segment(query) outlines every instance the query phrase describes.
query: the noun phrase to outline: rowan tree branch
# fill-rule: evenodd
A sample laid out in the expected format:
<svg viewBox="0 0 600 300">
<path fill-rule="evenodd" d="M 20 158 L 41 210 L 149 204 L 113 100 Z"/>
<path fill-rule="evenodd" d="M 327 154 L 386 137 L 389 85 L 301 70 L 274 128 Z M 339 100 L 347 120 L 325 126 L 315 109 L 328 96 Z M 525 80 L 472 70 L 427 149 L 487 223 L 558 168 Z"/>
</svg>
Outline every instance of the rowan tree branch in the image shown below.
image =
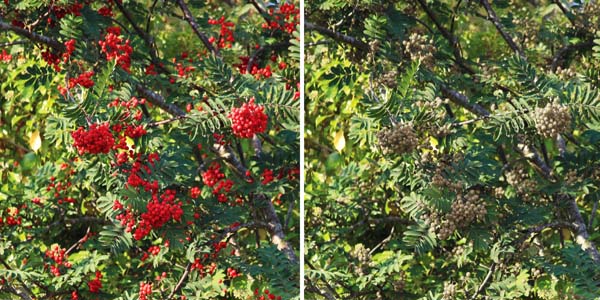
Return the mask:
<svg viewBox="0 0 600 300">
<path fill-rule="evenodd" d="M 192 28 L 194 32 L 202 42 L 209 51 L 216 56 L 220 56 L 219 50 L 212 45 L 209 41 L 208 37 L 204 33 L 200 31 L 199 26 L 188 7 L 184 1 L 185 0 L 176 0 L 177 4 L 181 9 L 184 15 L 184 18 L 189 24 Z"/>
<path fill-rule="evenodd" d="M 481 0 L 480 2 L 484 7 L 488 15 L 489 19 L 493 24 L 502 37 L 513 51 L 517 53 L 520 57 L 525 57 L 523 52 L 513 40 L 511 36 L 505 31 L 504 27 L 501 23 L 495 12 L 488 1 L 489 0 Z"/>
<path fill-rule="evenodd" d="M 592 49 L 595 44 L 594 44 L 593 40 L 588 40 L 590 41 L 585 41 L 574 44 L 570 44 L 563 47 L 556 53 L 552 59 L 550 67 L 551 71 L 555 72 L 559 66 L 563 67 L 569 56 L 575 52 L 579 52 L 588 51 Z"/>
<path fill-rule="evenodd" d="M 346 35 L 329 29 L 323 26 L 309 22 L 305 22 L 305 30 L 312 31 L 316 31 L 324 35 L 337 41 L 345 43 L 350 45 L 356 48 L 366 52 L 370 50 L 370 48 L 368 44 L 351 36 Z"/>
<path fill-rule="evenodd" d="M 429 19 L 433 22 L 435 26 L 442 35 L 449 43 L 458 66 L 468 73 L 473 74 L 475 73 L 473 69 L 467 64 L 467 62 L 462 55 L 458 38 L 445 28 L 438 19 L 434 13 L 424 0 L 417 0 L 417 1 L 427 15 Z"/>
<path fill-rule="evenodd" d="M 0 31 L 11 31 L 18 35 L 26 38 L 37 43 L 44 44 L 52 48 L 61 52 L 64 52 L 66 49 L 65 45 L 56 40 L 27 30 L 4 22 L 0 16 Z"/>
</svg>

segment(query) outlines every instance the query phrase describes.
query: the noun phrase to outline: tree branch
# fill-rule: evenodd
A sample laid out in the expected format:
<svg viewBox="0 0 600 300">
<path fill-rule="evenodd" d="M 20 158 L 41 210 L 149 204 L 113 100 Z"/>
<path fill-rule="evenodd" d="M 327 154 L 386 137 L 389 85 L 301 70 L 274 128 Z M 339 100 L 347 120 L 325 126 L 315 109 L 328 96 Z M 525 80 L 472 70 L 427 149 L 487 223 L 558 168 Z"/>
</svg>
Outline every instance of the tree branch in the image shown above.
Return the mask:
<svg viewBox="0 0 600 300">
<path fill-rule="evenodd" d="M 329 29 L 323 26 L 311 23 L 312 22 L 305 22 L 305 30 L 312 31 L 316 31 L 320 33 L 337 41 L 352 45 L 354 47 L 363 51 L 367 52 L 371 49 L 368 44 L 355 38 Z"/>
<path fill-rule="evenodd" d="M 493 23 L 497 30 L 512 50 L 522 57 L 526 57 L 525 56 L 521 49 L 517 45 L 506 31 L 489 3 L 488 0 L 481 0 L 481 3 L 484 7 L 488 15 L 490 21 Z"/>
<path fill-rule="evenodd" d="M 579 43 L 567 45 L 560 49 L 555 55 L 552 59 L 551 65 L 550 69 L 555 72 L 559 66 L 563 66 L 567 59 L 572 53 L 580 51 L 586 51 L 591 50 L 594 45 L 593 39 L 588 41 L 584 41 Z"/>
<path fill-rule="evenodd" d="M 209 41 L 208 37 L 204 33 L 200 31 L 199 26 L 196 21 L 188 7 L 184 1 L 185 0 L 175 0 L 181 9 L 184 15 L 184 19 L 189 23 L 195 33 L 200 39 L 205 46 L 210 52 L 216 56 L 220 56 L 219 50 L 212 45 Z"/>
<path fill-rule="evenodd" d="M 28 39 L 35 42 L 47 45 L 52 48 L 61 52 L 64 52 L 66 49 L 65 45 L 49 37 L 44 36 L 10 24 L 4 22 L 0 16 L 0 31 L 11 31 L 18 35 L 19 35 Z"/>
<path fill-rule="evenodd" d="M 474 70 L 469 66 L 466 61 L 463 57 L 460 49 L 460 45 L 458 41 L 458 38 L 445 28 L 440 22 L 430 7 L 426 4 L 425 0 L 416 0 L 422 8 L 438 30 L 447 41 L 452 49 L 456 62 L 459 66 L 461 68 L 470 74 L 475 74 Z"/>
</svg>

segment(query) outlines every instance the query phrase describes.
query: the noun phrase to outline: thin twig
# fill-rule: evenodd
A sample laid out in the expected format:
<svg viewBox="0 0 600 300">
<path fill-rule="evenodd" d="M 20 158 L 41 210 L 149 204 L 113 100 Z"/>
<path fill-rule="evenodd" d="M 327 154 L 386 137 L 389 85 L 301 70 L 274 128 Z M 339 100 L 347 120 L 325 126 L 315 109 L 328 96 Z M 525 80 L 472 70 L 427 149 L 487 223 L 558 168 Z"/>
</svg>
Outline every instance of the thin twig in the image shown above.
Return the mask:
<svg viewBox="0 0 600 300">
<path fill-rule="evenodd" d="M 185 268 L 183 273 L 176 285 L 171 292 L 167 297 L 167 300 L 172 299 L 173 296 L 180 290 L 183 285 L 183 284 L 189 275 L 191 268 L 191 263 L 188 263 Z"/>
<path fill-rule="evenodd" d="M 483 291 L 489 284 L 494 272 L 495 272 L 496 267 L 496 263 L 494 262 L 493 261 L 486 276 L 475 293 L 470 297 L 471 300 L 475 300 L 477 298 L 478 294 L 482 293 Z"/>
</svg>

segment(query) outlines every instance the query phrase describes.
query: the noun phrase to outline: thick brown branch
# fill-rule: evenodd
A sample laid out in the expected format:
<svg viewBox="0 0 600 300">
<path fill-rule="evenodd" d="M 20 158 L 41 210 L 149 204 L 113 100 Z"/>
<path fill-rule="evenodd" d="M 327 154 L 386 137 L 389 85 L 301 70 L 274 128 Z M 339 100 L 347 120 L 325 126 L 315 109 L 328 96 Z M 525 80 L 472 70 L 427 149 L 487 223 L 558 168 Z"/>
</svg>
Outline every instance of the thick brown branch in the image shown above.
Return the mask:
<svg viewBox="0 0 600 300">
<path fill-rule="evenodd" d="M 196 21 L 188 7 L 184 1 L 185 0 L 176 0 L 177 3 L 181 9 L 184 15 L 184 19 L 189 23 L 192 28 L 194 32 L 200 39 L 207 49 L 216 56 L 220 56 L 218 49 L 213 46 L 209 41 L 208 37 L 204 33 L 200 31 L 199 26 Z"/>
<path fill-rule="evenodd" d="M 59 51 L 64 52 L 66 48 L 63 44 L 49 37 L 44 36 L 10 24 L 6 23 L 0 18 L 0 31 L 11 31 L 16 34 L 26 38 L 32 41 L 47 45 L 54 49 Z"/>
<path fill-rule="evenodd" d="M 481 3 L 484 7 L 488 15 L 489 20 L 493 23 L 497 30 L 512 50 L 516 52 L 520 57 L 526 57 L 522 51 L 505 30 L 499 19 L 495 13 L 488 0 L 481 0 Z"/>
<path fill-rule="evenodd" d="M 352 45 L 354 47 L 363 51 L 367 52 L 370 48 L 368 44 L 355 38 L 329 29 L 323 26 L 311 23 L 312 22 L 305 22 L 305 30 L 311 31 L 313 30 L 318 32 L 337 41 Z"/>
<path fill-rule="evenodd" d="M 560 49 L 555 55 L 552 59 L 551 65 L 551 69 L 553 72 L 556 71 L 559 66 L 563 67 L 569 56 L 575 52 L 586 51 L 591 50 L 594 45 L 593 39 L 589 41 L 586 41 L 574 44 L 567 45 Z"/>
</svg>

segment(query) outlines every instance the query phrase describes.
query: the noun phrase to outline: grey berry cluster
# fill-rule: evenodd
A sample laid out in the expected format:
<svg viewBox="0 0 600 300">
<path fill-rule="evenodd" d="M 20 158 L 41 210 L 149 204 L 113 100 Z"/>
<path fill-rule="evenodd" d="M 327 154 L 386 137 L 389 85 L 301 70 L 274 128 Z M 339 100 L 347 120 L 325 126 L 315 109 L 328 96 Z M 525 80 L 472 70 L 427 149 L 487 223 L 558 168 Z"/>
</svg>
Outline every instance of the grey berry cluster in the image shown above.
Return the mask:
<svg viewBox="0 0 600 300">
<path fill-rule="evenodd" d="M 483 220 L 483 219 L 487 213 L 487 210 L 484 203 L 481 199 L 479 191 L 475 190 L 471 190 L 465 195 L 458 195 L 456 199 L 451 206 L 451 212 L 447 214 L 437 233 L 440 239 L 448 239 L 455 230 L 459 228 L 463 228 L 474 222 Z"/>
<path fill-rule="evenodd" d="M 517 165 L 506 172 L 505 175 L 507 183 L 514 187 L 518 194 L 525 200 L 529 200 L 532 192 L 536 189 L 536 183 L 533 179 L 532 180 L 524 167 Z"/>
<path fill-rule="evenodd" d="M 377 135 L 380 145 L 383 149 L 384 153 L 388 154 L 391 153 L 399 154 L 410 153 L 417 147 L 418 143 L 418 139 L 411 125 L 407 124 L 399 124 L 390 128 L 382 129 Z"/>
<path fill-rule="evenodd" d="M 379 82 L 387 87 L 392 89 L 397 87 L 397 81 L 398 73 L 395 69 L 390 71 L 386 72 L 379 78 Z"/>
<path fill-rule="evenodd" d="M 394 291 L 396 292 L 400 292 L 404 290 L 406 283 L 406 276 L 404 272 L 402 271 L 400 271 L 400 277 L 392 282 L 392 286 Z"/>
<path fill-rule="evenodd" d="M 455 298 L 456 294 L 456 286 L 458 286 L 454 283 L 448 282 L 444 282 L 444 288 L 442 298 L 444 300 L 452 300 L 457 298 Z"/>
<path fill-rule="evenodd" d="M 412 33 L 407 39 L 403 41 L 404 51 L 405 55 L 412 61 L 416 60 L 420 60 L 422 64 L 430 68 L 434 67 L 434 53 L 436 52 L 436 48 L 432 39 L 427 39 L 427 37 L 418 33 Z"/>
<path fill-rule="evenodd" d="M 536 108 L 534 115 L 535 126 L 539 134 L 547 138 L 556 138 L 557 135 L 568 131 L 571 125 L 571 115 L 568 107 L 555 102 L 551 102 L 542 108 Z"/>
<path fill-rule="evenodd" d="M 354 249 L 350 252 L 350 256 L 358 260 L 358 264 L 354 266 L 354 272 L 359 275 L 363 276 L 369 273 L 369 269 L 373 263 L 372 264 L 370 250 L 361 243 L 359 243 L 354 246 Z"/>
</svg>

